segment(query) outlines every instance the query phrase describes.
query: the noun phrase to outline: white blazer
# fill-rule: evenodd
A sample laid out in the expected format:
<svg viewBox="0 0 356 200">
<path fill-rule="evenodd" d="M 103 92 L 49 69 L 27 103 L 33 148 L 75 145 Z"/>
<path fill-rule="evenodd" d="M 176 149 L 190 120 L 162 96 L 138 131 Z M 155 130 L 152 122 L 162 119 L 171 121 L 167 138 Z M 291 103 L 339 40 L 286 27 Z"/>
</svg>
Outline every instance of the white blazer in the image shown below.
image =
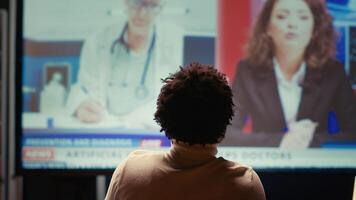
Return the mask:
<svg viewBox="0 0 356 200">
<path fill-rule="evenodd" d="M 107 109 L 108 113 L 111 113 L 108 106 L 109 100 L 109 83 L 112 71 L 112 53 L 111 51 L 112 45 L 120 36 L 125 26 L 126 22 L 116 24 L 112 25 L 90 36 L 85 41 L 81 51 L 78 76 L 77 82 L 71 86 L 70 92 L 67 101 L 66 106 L 68 113 L 72 115 L 82 102 L 89 99 L 97 101 Z M 141 123 L 139 122 L 150 124 L 154 123 L 153 116 L 156 107 L 155 103 L 162 84 L 161 79 L 178 70 L 183 61 L 183 35 L 181 30 L 174 26 L 157 22 L 156 29 L 156 39 L 153 51 L 151 65 L 154 69 L 154 91 L 151 91 L 154 97 L 149 101 L 138 106 L 126 115 L 129 121 L 135 119 L 131 122 Z M 130 101 L 129 97 L 123 101 Z"/>
</svg>

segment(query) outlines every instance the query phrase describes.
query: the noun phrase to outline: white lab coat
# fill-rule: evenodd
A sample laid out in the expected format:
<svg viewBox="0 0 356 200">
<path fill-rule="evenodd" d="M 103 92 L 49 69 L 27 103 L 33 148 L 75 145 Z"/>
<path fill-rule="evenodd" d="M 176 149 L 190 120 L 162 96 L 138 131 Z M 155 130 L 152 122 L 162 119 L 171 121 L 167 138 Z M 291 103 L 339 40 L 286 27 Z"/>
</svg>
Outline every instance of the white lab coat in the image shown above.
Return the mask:
<svg viewBox="0 0 356 200">
<path fill-rule="evenodd" d="M 114 42 L 121 34 L 126 22 L 122 22 L 108 27 L 92 35 L 85 41 L 81 51 L 78 78 L 77 82 L 71 87 L 67 102 L 67 111 L 72 115 L 81 103 L 87 100 L 95 100 L 108 109 L 108 103 L 109 83 L 112 71 L 111 47 Z M 142 105 L 138 106 L 124 117 L 128 123 L 129 128 L 143 128 L 142 123 L 146 127 L 153 126 L 157 128 L 153 120 L 153 115 L 155 111 L 156 107 L 155 103 L 161 87 L 162 86 L 161 79 L 178 70 L 183 61 L 183 33 L 175 26 L 165 24 L 157 23 L 156 28 L 156 40 L 154 48 L 150 67 L 154 68 L 154 82 L 155 87 L 153 93 L 154 98 Z M 130 99 L 125 99 L 125 101 L 130 101 Z M 85 90 L 82 89 L 84 85 Z M 110 113 L 110 110 L 106 110 Z"/>
</svg>

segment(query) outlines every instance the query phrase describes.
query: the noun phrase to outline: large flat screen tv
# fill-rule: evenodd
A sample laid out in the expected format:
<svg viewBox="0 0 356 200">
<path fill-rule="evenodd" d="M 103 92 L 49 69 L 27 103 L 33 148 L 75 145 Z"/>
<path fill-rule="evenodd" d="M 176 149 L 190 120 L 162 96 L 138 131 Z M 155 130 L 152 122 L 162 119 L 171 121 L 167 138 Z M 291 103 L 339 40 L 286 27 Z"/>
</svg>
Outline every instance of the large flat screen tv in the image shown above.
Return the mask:
<svg viewBox="0 0 356 200">
<path fill-rule="evenodd" d="M 161 80 L 189 62 L 196 61 L 214 65 L 229 76 L 232 84 L 238 61 L 228 70 L 224 67 L 219 66 L 219 53 L 220 29 L 227 31 L 235 24 L 223 24 L 219 15 L 225 14 L 221 5 L 228 2 L 213 0 L 102 0 L 17 0 L 15 9 L 16 17 L 16 62 L 12 68 L 16 75 L 11 81 L 16 91 L 13 92 L 15 111 L 15 126 L 11 134 L 16 134 L 16 164 L 18 173 L 49 172 L 110 173 L 130 151 L 139 148 L 165 150 L 169 149 L 170 143 L 153 119 L 156 99 L 161 87 Z M 332 109 L 325 119 L 329 129 L 321 133 L 315 133 L 311 142 L 306 147 L 296 148 L 281 143 L 288 131 L 284 130 L 272 133 L 267 130 L 257 132 L 253 130 L 253 121 L 247 117 L 244 127 L 240 129 L 228 128 L 226 137 L 219 149 L 219 154 L 229 159 L 247 163 L 259 169 L 283 170 L 308 169 L 322 169 L 351 170 L 356 169 L 356 132 L 345 132 L 341 130 L 338 115 Z M 333 16 L 333 23 L 338 36 L 337 45 L 337 58 L 342 65 L 350 81 L 350 85 L 355 84 L 356 70 L 355 56 L 356 26 L 356 2 L 351 0 L 328 0 L 327 5 L 328 12 Z M 249 27 L 240 27 L 246 35 L 251 33 L 252 26 L 265 1 L 261 0 L 232 2 L 237 7 L 249 8 L 245 18 L 236 18 L 235 20 L 248 20 Z M 126 44 L 133 39 L 129 29 L 133 29 L 148 41 L 138 48 Z M 225 52 L 234 57 L 235 52 Z"/>
</svg>

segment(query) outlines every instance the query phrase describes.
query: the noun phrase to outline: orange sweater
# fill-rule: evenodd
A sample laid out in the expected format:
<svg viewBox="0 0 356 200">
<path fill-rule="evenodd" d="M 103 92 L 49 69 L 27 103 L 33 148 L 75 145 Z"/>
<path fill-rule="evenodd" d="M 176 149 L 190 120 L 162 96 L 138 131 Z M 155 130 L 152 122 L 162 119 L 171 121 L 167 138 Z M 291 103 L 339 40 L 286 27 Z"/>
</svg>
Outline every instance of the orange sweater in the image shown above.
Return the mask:
<svg viewBox="0 0 356 200">
<path fill-rule="evenodd" d="M 217 150 L 216 145 L 200 146 L 191 146 L 173 142 L 172 146 L 169 152 L 158 152 L 138 150 L 130 154 L 127 159 L 118 166 L 113 175 L 105 200 L 197 200 L 201 199 L 206 200 L 264 200 L 265 198 L 263 187 L 258 176 L 251 167 L 246 166 L 220 158 L 215 157 Z"/>
</svg>

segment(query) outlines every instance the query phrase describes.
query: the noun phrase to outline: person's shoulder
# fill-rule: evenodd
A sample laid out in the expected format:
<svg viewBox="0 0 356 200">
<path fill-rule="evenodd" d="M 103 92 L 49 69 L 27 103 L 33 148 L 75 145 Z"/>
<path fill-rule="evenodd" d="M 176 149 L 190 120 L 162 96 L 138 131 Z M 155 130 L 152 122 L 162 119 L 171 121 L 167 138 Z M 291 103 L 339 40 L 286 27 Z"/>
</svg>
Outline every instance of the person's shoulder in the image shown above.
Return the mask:
<svg viewBox="0 0 356 200">
<path fill-rule="evenodd" d="M 264 189 L 263 188 L 262 184 L 258 175 L 251 166 L 227 160 L 228 165 L 228 169 L 227 169 L 230 179 L 228 187 L 231 189 L 230 193 L 244 197 L 244 199 L 256 199 L 260 200 L 265 199 Z"/>
<path fill-rule="evenodd" d="M 141 150 L 135 150 L 128 155 L 126 165 L 132 165 L 138 167 L 148 167 L 151 165 L 153 166 L 164 159 L 165 152 L 161 151 L 157 151 Z M 140 163 L 143 164 L 145 165 L 140 165 Z"/>
<path fill-rule="evenodd" d="M 343 66 L 341 62 L 335 59 L 329 59 L 325 61 L 321 67 L 321 69 L 328 70 L 338 70 L 342 69 L 342 65 Z"/>
<path fill-rule="evenodd" d="M 248 165 L 242 164 L 237 162 L 226 160 L 225 160 L 227 164 L 227 168 L 229 172 L 231 175 L 236 177 L 237 178 L 242 178 L 242 181 L 251 182 L 254 171 L 252 167 Z"/>
<path fill-rule="evenodd" d="M 135 150 L 131 152 L 128 156 L 129 159 L 139 159 L 143 157 L 160 156 L 164 156 L 164 152 L 162 151 L 155 151 L 139 149 L 140 150 Z"/>
<path fill-rule="evenodd" d="M 117 167 L 112 177 L 111 182 L 115 194 L 118 190 L 127 191 L 132 191 L 132 188 L 146 187 L 150 183 L 152 172 L 160 163 L 160 162 L 163 158 L 164 153 L 160 152 L 141 150 L 135 150 L 128 155 Z"/>
<path fill-rule="evenodd" d="M 335 78 L 340 77 L 344 77 L 345 75 L 345 69 L 342 63 L 335 59 L 329 59 L 321 66 L 321 70 L 322 70 L 324 76 L 329 76 Z"/>
<path fill-rule="evenodd" d="M 226 169 L 228 175 L 234 183 L 233 185 L 237 185 L 240 189 L 244 187 L 249 188 L 247 187 L 251 187 L 251 183 L 252 185 L 256 178 L 256 175 L 258 179 L 258 175 L 257 174 L 251 166 L 233 161 L 225 160 L 227 168 Z"/>
<path fill-rule="evenodd" d="M 239 61 L 237 66 L 240 68 L 240 67 L 245 68 L 250 66 L 251 65 L 251 61 L 250 63 L 249 59 L 243 59 Z"/>
<path fill-rule="evenodd" d="M 97 43 L 103 43 L 106 41 L 110 41 L 110 42 L 116 39 L 120 34 L 123 30 L 125 26 L 126 22 L 118 21 L 118 22 L 111 24 L 99 29 L 93 33 L 89 35 L 90 36 L 86 38 L 86 41 L 94 41 Z"/>
<path fill-rule="evenodd" d="M 235 72 L 235 79 L 244 80 L 252 80 L 256 78 L 255 75 L 258 74 L 259 71 L 257 67 L 253 65 L 252 64 L 249 60 L 250 59 L 243 59 L 238 62 L 236 71 Z"/>
<path fill-rule="evenodd" d="M 237 71 L 240 72 L 246 73 L 249 72 L 253 72 L 257 70 L 257 66 L 253 65 L 249 59 L 243 59 L 239 61 L 237 67 Z"/>
<path fill-rule="evenodd" d="M 239 60 L 238 65 L 245 65 L 243 66 L 247 65 L 251 65 L 252 64 L 250 60 L 251 59 L 246 58 L 242 58 L 244 59 Z"/>
<path fill-rule="evenodd" d="M 156 170 L 158 166 L 163 166 L 164 164 L 163 159 L 164 161 L 164 152 L 156 151 L 136 150 L 129 154 L 123 167 L 123 172 L 125 175 L 125 181 L 133 181 L 138 179 L 145 180 L 152 178 L 151 176 L 152 172 Z M 142 184 L 147 182 L 142 181 Z"/>
</svg>

